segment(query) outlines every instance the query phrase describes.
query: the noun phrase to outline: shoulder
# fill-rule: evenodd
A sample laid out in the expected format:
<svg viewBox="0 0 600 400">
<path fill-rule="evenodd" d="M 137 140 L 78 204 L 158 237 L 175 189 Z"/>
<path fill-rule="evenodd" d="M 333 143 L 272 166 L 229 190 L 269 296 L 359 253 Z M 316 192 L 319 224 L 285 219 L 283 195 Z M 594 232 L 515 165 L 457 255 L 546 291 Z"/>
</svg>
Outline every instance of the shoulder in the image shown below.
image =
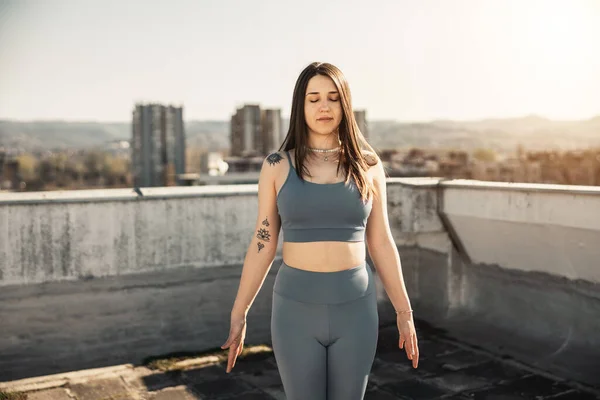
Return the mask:
<svg viewBox="0 0 600 400">
<path fill-rule="evenodd" d="M 377 154 L 371 151 L 363 150 L 362 154 L 364 159 L 369 167 L 367 173 L 371 178 L 375 185 L 379 186 L 385 183 L 386 176 L 384 167 L 383 163 Z"/>
<path fill-rule="evenodd" d="M 286 155 L 284 151 L 279 151 L 275 152 L 272 152 L 265 157 L 263 161 L 263 166 L 277 166 L 277 165 L 282 163 L 282 162 L 286 157 Z"/>
<path fill-rule="evenodd" d="M 271 188 L 274 188 L 276 183 L 284 173 L 286 167 L 283 165 L 287 164 L 285 152 L 275 151 L 265 156 L 263 160 L 259 176 L 259 193 L 269 187 L 269 193 L 271 193 Z"/>
<path fill-rule="evenodd" d="M 281 173 L 280 171 L 284 168 L 281 166 L 288 163 L 285 160 L 285 152 L 276 151 L 270 153 L 263 158 L 260 174 L 262 180 L 268 179 L 273 180 Z"/>
<path fill-rule="evenodd" d="M 363 157 L 367 163 L 370 167 L 374 166 L 379 163 L 380 160 L 376 153 L 370 151 L 364 150 L 362 153 Z"/>
</svg>

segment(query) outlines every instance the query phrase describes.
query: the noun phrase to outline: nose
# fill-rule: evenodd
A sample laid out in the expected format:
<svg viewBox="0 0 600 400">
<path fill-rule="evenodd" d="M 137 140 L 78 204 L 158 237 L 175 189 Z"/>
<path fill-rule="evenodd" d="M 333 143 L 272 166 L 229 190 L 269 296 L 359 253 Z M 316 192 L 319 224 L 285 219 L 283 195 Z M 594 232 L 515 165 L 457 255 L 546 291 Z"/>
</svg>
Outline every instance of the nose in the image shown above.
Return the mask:
<svg viewBox="0 0 600 400">
<path fill-rule="evenodd" d="M 321 101 L 320 110 L 329 110 L 329 101 L 330 100 L 326 99 L 322 102 Z"/>
</svg>

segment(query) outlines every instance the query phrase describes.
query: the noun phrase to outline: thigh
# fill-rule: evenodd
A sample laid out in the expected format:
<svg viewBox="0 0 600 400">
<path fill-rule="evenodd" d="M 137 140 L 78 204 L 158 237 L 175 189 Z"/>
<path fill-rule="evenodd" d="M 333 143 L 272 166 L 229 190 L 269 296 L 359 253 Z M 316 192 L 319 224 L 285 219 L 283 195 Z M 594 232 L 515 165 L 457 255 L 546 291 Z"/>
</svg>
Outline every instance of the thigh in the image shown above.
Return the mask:
<svg viewBox="0 0 600 400">
<path fill-rule="evenodd" d="M 331 306 L 330 312 L 332 342 L 328 348 L 327 381 L 328 400 L 359 400 L 363 399 L 376 351 L 378 336 L 378 325 L 379 321 L 377 307 L 376 291 L 368 295 L 350 302 L 339 305 Z"/>
<path fill-rule="evenodd" d="M 287 400 L 326 400 L 326 374 L 327 356 L 326 349 L 322 342 L 323 335 L 328 333 L 326 323 L 326 306 L 298 302 L 284 297 L 274 292 L 271 320 L 271 336 L 274 355 Z"/>
</svg>

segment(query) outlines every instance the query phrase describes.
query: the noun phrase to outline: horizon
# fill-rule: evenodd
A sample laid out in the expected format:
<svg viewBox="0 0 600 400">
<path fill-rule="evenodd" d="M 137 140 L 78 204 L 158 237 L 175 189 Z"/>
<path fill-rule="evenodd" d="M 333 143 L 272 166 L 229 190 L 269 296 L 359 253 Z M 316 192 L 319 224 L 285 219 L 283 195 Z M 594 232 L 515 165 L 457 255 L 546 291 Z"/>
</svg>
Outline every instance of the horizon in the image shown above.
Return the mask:
<svg viewBox="0 0 600 400">
<path fill-rule="evenodd" d="M 509 0 L 498 2 L 429 0 L 421 2 L 373 0 L 368 6 L 357 0 L 306 1 L 301 4 L 283 4 L 275 0 L 252 2 L 179 0 L 168 2 L 97 0 L 26 1 L 0 0 L 0 119 L 17 121 L 128 122 L 135 102 L 183 103 L 186 120 L 227 121 L 241 104 L 257 103 L 266 108 L 280 108 L 283 116 L 289 118 L 293 87 L 300 71 L 313 60 L 332 62 L 344 72 L 351 88 L 354 109 L 365 109 L 369 120 L 414 123 L 430 121 L 472 121 L 521 118 L 534 115 L 556 121 L 582 121 L 600 115 L 600 52 L 596 51 L 600 34 L 600 3 L 593 0 Z M 342 40 L 331 42 L 340 35 L 338 20 L 362 28 L 345 31 Z"/>
<path fill-rule="evenodd" d="M 474 119 L 444 119 L 422 120 L 404 120 L 382 119 L 372 119 L 368 117 L 368 110 L 367 113 L 367 122 L 391 122 L 401 124 L 422 124 L 441 122 L 449 122 L 470 123 L 497 120 L 511 120 L 534 119 L 539 119 L 554 122 L 581 122 L 590 121 L 600 117 L 600 113 L 587 118 L 575 119 L 557 119 L 549 118 L 545 116 L 536 114 L 529 114 L 511 117 L 489 117 Z M 0 118 L 0 122 L 33 123 L 54 123 L 58 122 L 63 123 L 81 123 L 118 124 L 131 123 L 131 120 L 123 120 L 119 121 L 115 120 L 79 120 L 57 119 L 40 119 L 24 120 L 8 118 Z M 230 123 L 230 119 L 189 119 L 183 118 L 184 122 L 223 122 Z M 282 119 L 289 119 L 289 116 L 282 116 Z M 184 107 L 184 115 L 185 113 L 185 105 Z"/>
</svg>

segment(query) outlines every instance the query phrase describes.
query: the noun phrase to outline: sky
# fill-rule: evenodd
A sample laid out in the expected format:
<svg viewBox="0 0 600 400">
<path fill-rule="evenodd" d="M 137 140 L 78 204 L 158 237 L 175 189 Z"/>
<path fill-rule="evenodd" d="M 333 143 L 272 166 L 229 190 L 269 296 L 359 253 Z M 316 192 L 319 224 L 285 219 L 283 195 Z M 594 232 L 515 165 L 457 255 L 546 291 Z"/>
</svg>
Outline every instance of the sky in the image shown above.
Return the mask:
<svg viewBox="0 0 600 400">
<path fill-rule="evenodd" d="M 266 108 L 281 108 L 283 116 L 289 116 L 294 84 L 303 67 L 314 61 L 331 62 L 341 69 L 349 82 L 355 109 L 365 109 L 369 120 L 424 121 L 439 119 L 464 120 L 515 117 L 534 114 L 554 119 L 586 119 L 600 114 L 600 0 L 320 0 L 289 1 L 285 0 L 0 0 L 0 119 L 29 120 L 129 121 L 135 102 L 158 102 L 184 105 L 185 120 L 228 120 L 236 108 L 246 103 L 257 103 Z"/>
</svg>

